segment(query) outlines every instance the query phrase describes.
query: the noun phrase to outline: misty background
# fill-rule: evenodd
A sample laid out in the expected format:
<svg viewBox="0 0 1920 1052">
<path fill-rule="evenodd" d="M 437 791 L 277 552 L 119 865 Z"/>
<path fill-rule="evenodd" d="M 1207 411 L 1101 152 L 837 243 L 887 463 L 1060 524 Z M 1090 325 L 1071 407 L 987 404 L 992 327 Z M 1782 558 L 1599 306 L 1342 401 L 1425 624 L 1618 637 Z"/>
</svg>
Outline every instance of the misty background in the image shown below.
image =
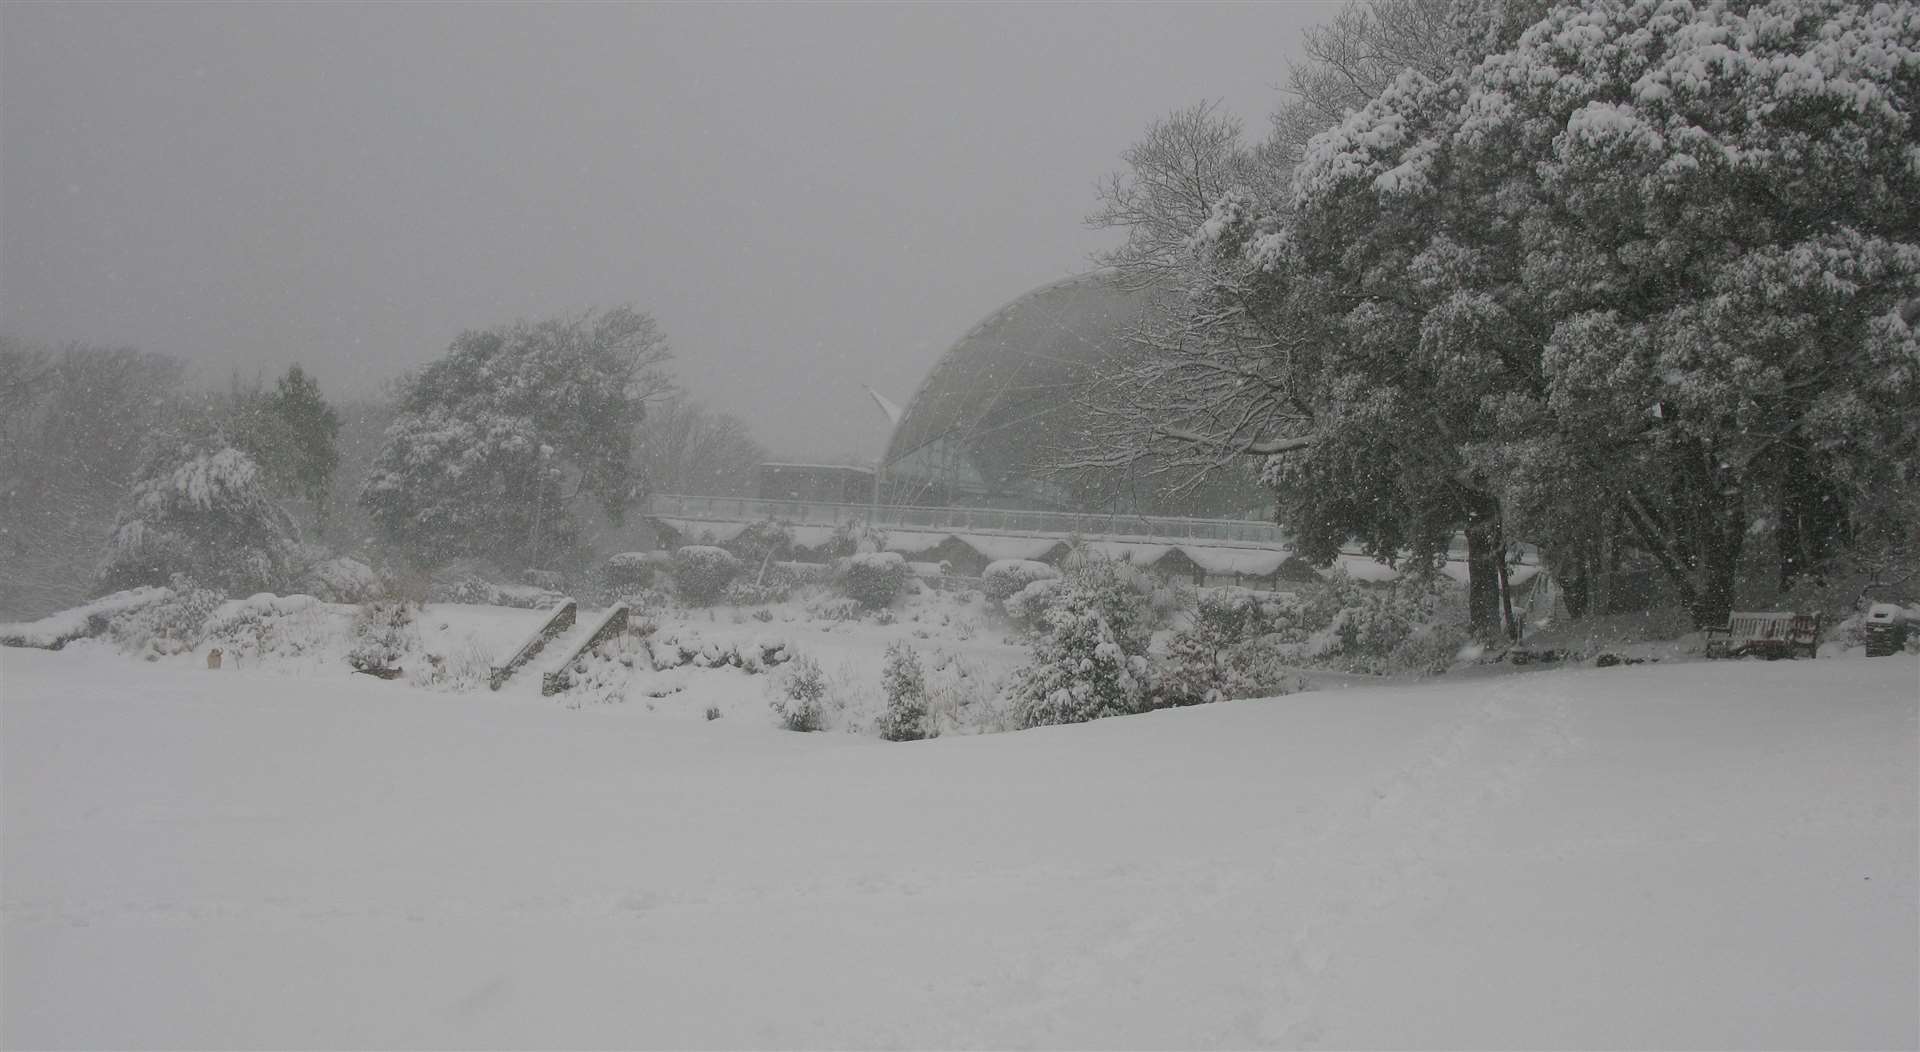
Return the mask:
<svg viewBox="0 0 1920 1052">
<path fill-rule="evenodd" d="M 186 359 L 205 383 L 223 383 L 234 370 L 270 378 L 298 360 L 332 397 L 360 398 L 441 353 L 461 330 L 627 303 L 656 315 L 677 356 L 672 370 L 692 395 L 743 417 L 780 457 L 877 456 L 887 428 L 860 385 L 904 401 L 942 351 L 991 310 L 1040 283 L 1080 271 L 1122 235 L 1085 227 L 1096 183 L 1151 118 L 1212 98 L 1260 131 L 1305 28 L 1333 16 L 1335 2 L 1214 5 L 357 5 L 11 4 L 0 10 L 0 329 L 20 340 L 130 346 Z"/>
</svg>

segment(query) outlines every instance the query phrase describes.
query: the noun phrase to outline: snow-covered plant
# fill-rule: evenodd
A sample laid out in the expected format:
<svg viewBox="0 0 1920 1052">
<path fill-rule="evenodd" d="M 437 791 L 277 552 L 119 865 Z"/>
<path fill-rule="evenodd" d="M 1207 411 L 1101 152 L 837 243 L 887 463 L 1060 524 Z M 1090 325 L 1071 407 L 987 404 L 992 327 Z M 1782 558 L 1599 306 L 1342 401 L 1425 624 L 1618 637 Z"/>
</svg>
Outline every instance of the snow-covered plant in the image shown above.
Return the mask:
<svg viewBox="0 0 1920 1052">
<path fill-rule="evenodd" d="M 102 593 L 165 583 L 175 574 L 186 574 L 204 586 L 242 595 L 276 588 L 287 574 L 294 546 L 287 518 L 265 495 L 257 465 L 236 448 L 199 449 L 186 442 L 171 442 L 152 456 L 109 538 L 95 587 Z"/>
<path fill-rule="evenodd" d="M 416 622 L 419 608 L 411 602 L 396 600 L 379 600 L 359 606 L 349 630 L 350 638 L 349 663 L 355 670 L 366 671 L 395 668 L 405 655 L 418 649 L 419 637 Z"/>
<path fill-rule="evenodd" d="M 888 540 L 886 530 L 860 521 L 847 521 L 837 525 L 831 537 L 822 550 L 825 555 L 834 559 L 846 558 L 858 554 L 884 551 Z"/>
<path fill-rule="evenodd" d="M 738 556 L 754 573 L 766 562 L 790 559 L 793 551 L 794 539 L 791 529 L 785 525 L 771 520 L 763 520 L 748 525 L 721 545 Z"/>
<path fill-rule="evenodd" d="M 1067 571 L 1063 586 L 1042 617 L 1045 628 L 1032 642 L 1029 662 L 1020 670 L 1013 695 L 1021 724 L 1026 727 L 1075 722 L 1141 711 L 1145 702 L 1146 653 L 1150 630 L 1150 612 L 1128 569 L 1091 554 Z"/>
<path fill-rule="evenodd" d="M 650 552 L 624 552 L 610 556 L 605 563 L 602 573 L 604 583 L 610 591 L 617 595 L 623 595 L 650 587 L 653 583 L 657 561 Z"/>
<path fill-rule="evenodd" d="M 443 653 L 427 653 L 408 670 L 407 681 L 412 685 L 429 689 L 456 692 L 474 692 L 490 685 L 493 656 L 483 642 L 471 632 Z"/>
<path fill-rule="evenodd" d="M 1177 707 L 1250 696 L 1260 689 L 1243 664 L 1232 659 L 1238 647 L 1261 634 L 1263 626 L 1260 604 L 1251 593 L 1241 589 L 1208 589 L 1200 592 L 1190 625 L 1174 633 L 1152 663 L 1151 701 L 1154 707 Z"/>
<path fill-rule="evenodd" d="M 753 606 L 781 602 L 788 598 L 800 582 L 798 577 L 785 562 L 767 562 L 757 572 L 752 569 L 752 564 L 743 563 L 742 575 L 727 586 L 722 593 L 722 601 L 728 605 Z"/>
<path fill-rule="evenodd" d="M 261 593 L 243 600 L 224 603 L 206 625 L 206 641 L 218 644 L 229 659 L 255 660 L 265 658 L 284 660 L 315 654 L 337 643 L 339 626 L 326 607 L 311 595 L 276 596 L 268 593 Z"/>
<path fill-rule="evenodd" d="M 802 656 L 793 661 L 785 673 L 780 676 L 770 697 L 770 706 L 787 729 L 804 732 L 820 730 L 823 725 L 827 701 L 828 685 L 826 675 L 814 658 Z"/>
<path fill-rule="evenodd" d="M 724 589 L 742 571 L 741 561 L 731 553 L 718 547 L 703 545 L 688 545 L 675 551 L 673 566 L 673 578 L 676 592 L 683 600 L 695 605 L 710 605 L 719 599 Z"/>
<path fill-rule="evenodd" d="M 866 609 L 874 610 L 886 608 L 897 598 L 910 576 L 910 570 L 903 556 L 894 552 L 864 552 L 849 556 L 839 574 L 839 584 L 842 591 Z"/>
<path fill-rule="evenodd" d="M 386 591 L 386 585 L 377 572 L 365 563 L 350 557 L 329 555 L 322 551 L 315 553 L 318 557 L 310 560 L 295 581 L 296 588 L 326 602 L 358 604 L 382 597 Z"/>
<path fill-rule="evenodd" d="M 1066 587 L 1066 582 L 1056 577 L 1032 580 L 1019 591 L 1006 597 L 1001 606 L 1010 625 L 1023 632 L 1033 632 L 1042 630 L 1047 626 L 1043 616 Z"/>
<path fill-rule="evenodd" d="M 218 592 L 202 587 L 184 574 L 174 574 L 168 584 L 169 596 L 113 615 L 108 625 L 108 635 L 119 649 L 139 654 L 148 659 L 189 652 L 207 635 L 208 623 L 224 599 Z"/>
<path fill-rule="evenodd" d="M 886 699 L 886 707 L 878 722 L 879 736 L 890 741 L 919 740 L 931 736 L 926 676 L 918 654 L 910 645 L 902 641 L 888 645 L 882 672 L 882 689 Z"/>
<path fill-rule="evenodd" d="M 1033 560 L 1007 559 L 990 562 L 982 572 L 982 589 L 991 606 L 1004 610 L 1007 600 L 1024 589 L 1030 582 L 1057 578 L 1061 575 L 1058 570 L 1047 564 Z"/>
<path fill-rule="evenodd" d="M 411 378 L 358 499 L 388 539 L 423 563 L 436 564 L 461 555 L 483 555 L 522 565 L 543 565 L 575 544 L 575 500 L 591 497 L 617 524 L 640 489 L 631 463 L 632 433 L 642 420 L 647 398 L 667 385 L 659 367 L 669 356 L 665 340 L 650 315 L 626 307 L 572 318 L 518 323 L 459 335 L 446 354 Z"/>
</svg>

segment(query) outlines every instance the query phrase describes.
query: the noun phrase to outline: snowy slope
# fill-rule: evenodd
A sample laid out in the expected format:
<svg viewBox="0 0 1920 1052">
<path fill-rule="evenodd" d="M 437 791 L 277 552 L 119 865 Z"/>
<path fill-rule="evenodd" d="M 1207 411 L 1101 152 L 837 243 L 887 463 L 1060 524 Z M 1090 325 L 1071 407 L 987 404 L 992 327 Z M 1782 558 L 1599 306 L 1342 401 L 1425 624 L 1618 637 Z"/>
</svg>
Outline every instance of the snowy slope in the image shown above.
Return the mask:
<svg viewBox="0 0 1920 1052">
<path fill-rule="evenodd" d="M 0 651 L 0 817 L 4 817 L 0 1040 L 9 1046 L 1687 1046 L 1911 1047 L 1916 1044 L 1919 668 L 1912 659 L 1645 666 L 1307 694 L 1029 732 L 911 743 L 653 719 L 633 705 L 568 710 L 511 695 L 444 696 L 354 677 L 328 681 L 128 662 L 101 653 Z"/>
</svg>

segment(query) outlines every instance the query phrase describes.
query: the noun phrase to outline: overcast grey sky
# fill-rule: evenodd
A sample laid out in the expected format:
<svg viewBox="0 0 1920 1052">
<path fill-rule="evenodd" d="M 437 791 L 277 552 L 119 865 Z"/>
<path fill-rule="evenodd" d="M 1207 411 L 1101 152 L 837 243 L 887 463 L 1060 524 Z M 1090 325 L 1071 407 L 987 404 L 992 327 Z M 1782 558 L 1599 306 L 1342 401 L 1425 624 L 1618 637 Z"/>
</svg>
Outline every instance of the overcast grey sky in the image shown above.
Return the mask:
<svg viewBox="0 0 1920 1052">
<path fill-rule="evenodd" d="M 984 315 L 1032 286 L 1079 270 L 1115 237 L 1083 228 L 1094 184 L 1152 117 L 1216 97 L 1260 131 L 1304 27 L 1330 18 L 1337 3 L 1258 4 L 804 5 L 6 5 L 0 9 L 0 328 L 31 340 L 132 345 L 185 357 L 216 380 L 234 366 L 274 373 L 298 359 L 333 393 L 359 394 L 441 352 L 460 329 L 629 302 L 656 315 L 674 344 L 680 380 L 698 396 L 743 416 L 782 455 L 875 454 L 886 428 L 859 388 L 865 381 L 903 402 L 941 351 Z"/>
</svg>

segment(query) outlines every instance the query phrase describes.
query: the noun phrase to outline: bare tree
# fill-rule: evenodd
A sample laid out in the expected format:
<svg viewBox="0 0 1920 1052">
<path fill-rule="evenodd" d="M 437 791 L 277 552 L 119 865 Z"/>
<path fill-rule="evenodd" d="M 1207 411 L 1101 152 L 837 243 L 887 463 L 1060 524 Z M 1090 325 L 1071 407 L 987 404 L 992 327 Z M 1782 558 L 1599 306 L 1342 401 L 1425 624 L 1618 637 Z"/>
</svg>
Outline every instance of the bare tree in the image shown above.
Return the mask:
<svg viewBox="0 0 1920 1052">
<path fill-rule="evenodd" d="M 1127 168 L 1110 174 L 1095 186 L 1099 207 L 1084 220 L 1092 228 L 1125 230 L 1128 238 L 1119 248 L 1096 256 L 1096 261 L 1115 270 L 1121 283 L 1130 288 L 1178 286 L 1184 278 L 1192 255 L 1186 246 L 1217 200 L 1230 189 L 1271 180 L 1272 172 L 1244 142 L 1242 121 L 1222 110 L 1218 101 L 1206 101 L 1174 112 L 1151 123 L 1141 139 L 1120 155 Z"/>
<path fill-rule="evenodd" d="M 642 475 L 652 491 L 707 496 L 749 495 L 755 487 L 759 465 L 768 458 L 768 451 L 753 437 L 750 427 L 739 418 L 712 409 L 682 394 L 677 395 L 650 408 L 636 435 L 637 455 Z"/>
</svg>

